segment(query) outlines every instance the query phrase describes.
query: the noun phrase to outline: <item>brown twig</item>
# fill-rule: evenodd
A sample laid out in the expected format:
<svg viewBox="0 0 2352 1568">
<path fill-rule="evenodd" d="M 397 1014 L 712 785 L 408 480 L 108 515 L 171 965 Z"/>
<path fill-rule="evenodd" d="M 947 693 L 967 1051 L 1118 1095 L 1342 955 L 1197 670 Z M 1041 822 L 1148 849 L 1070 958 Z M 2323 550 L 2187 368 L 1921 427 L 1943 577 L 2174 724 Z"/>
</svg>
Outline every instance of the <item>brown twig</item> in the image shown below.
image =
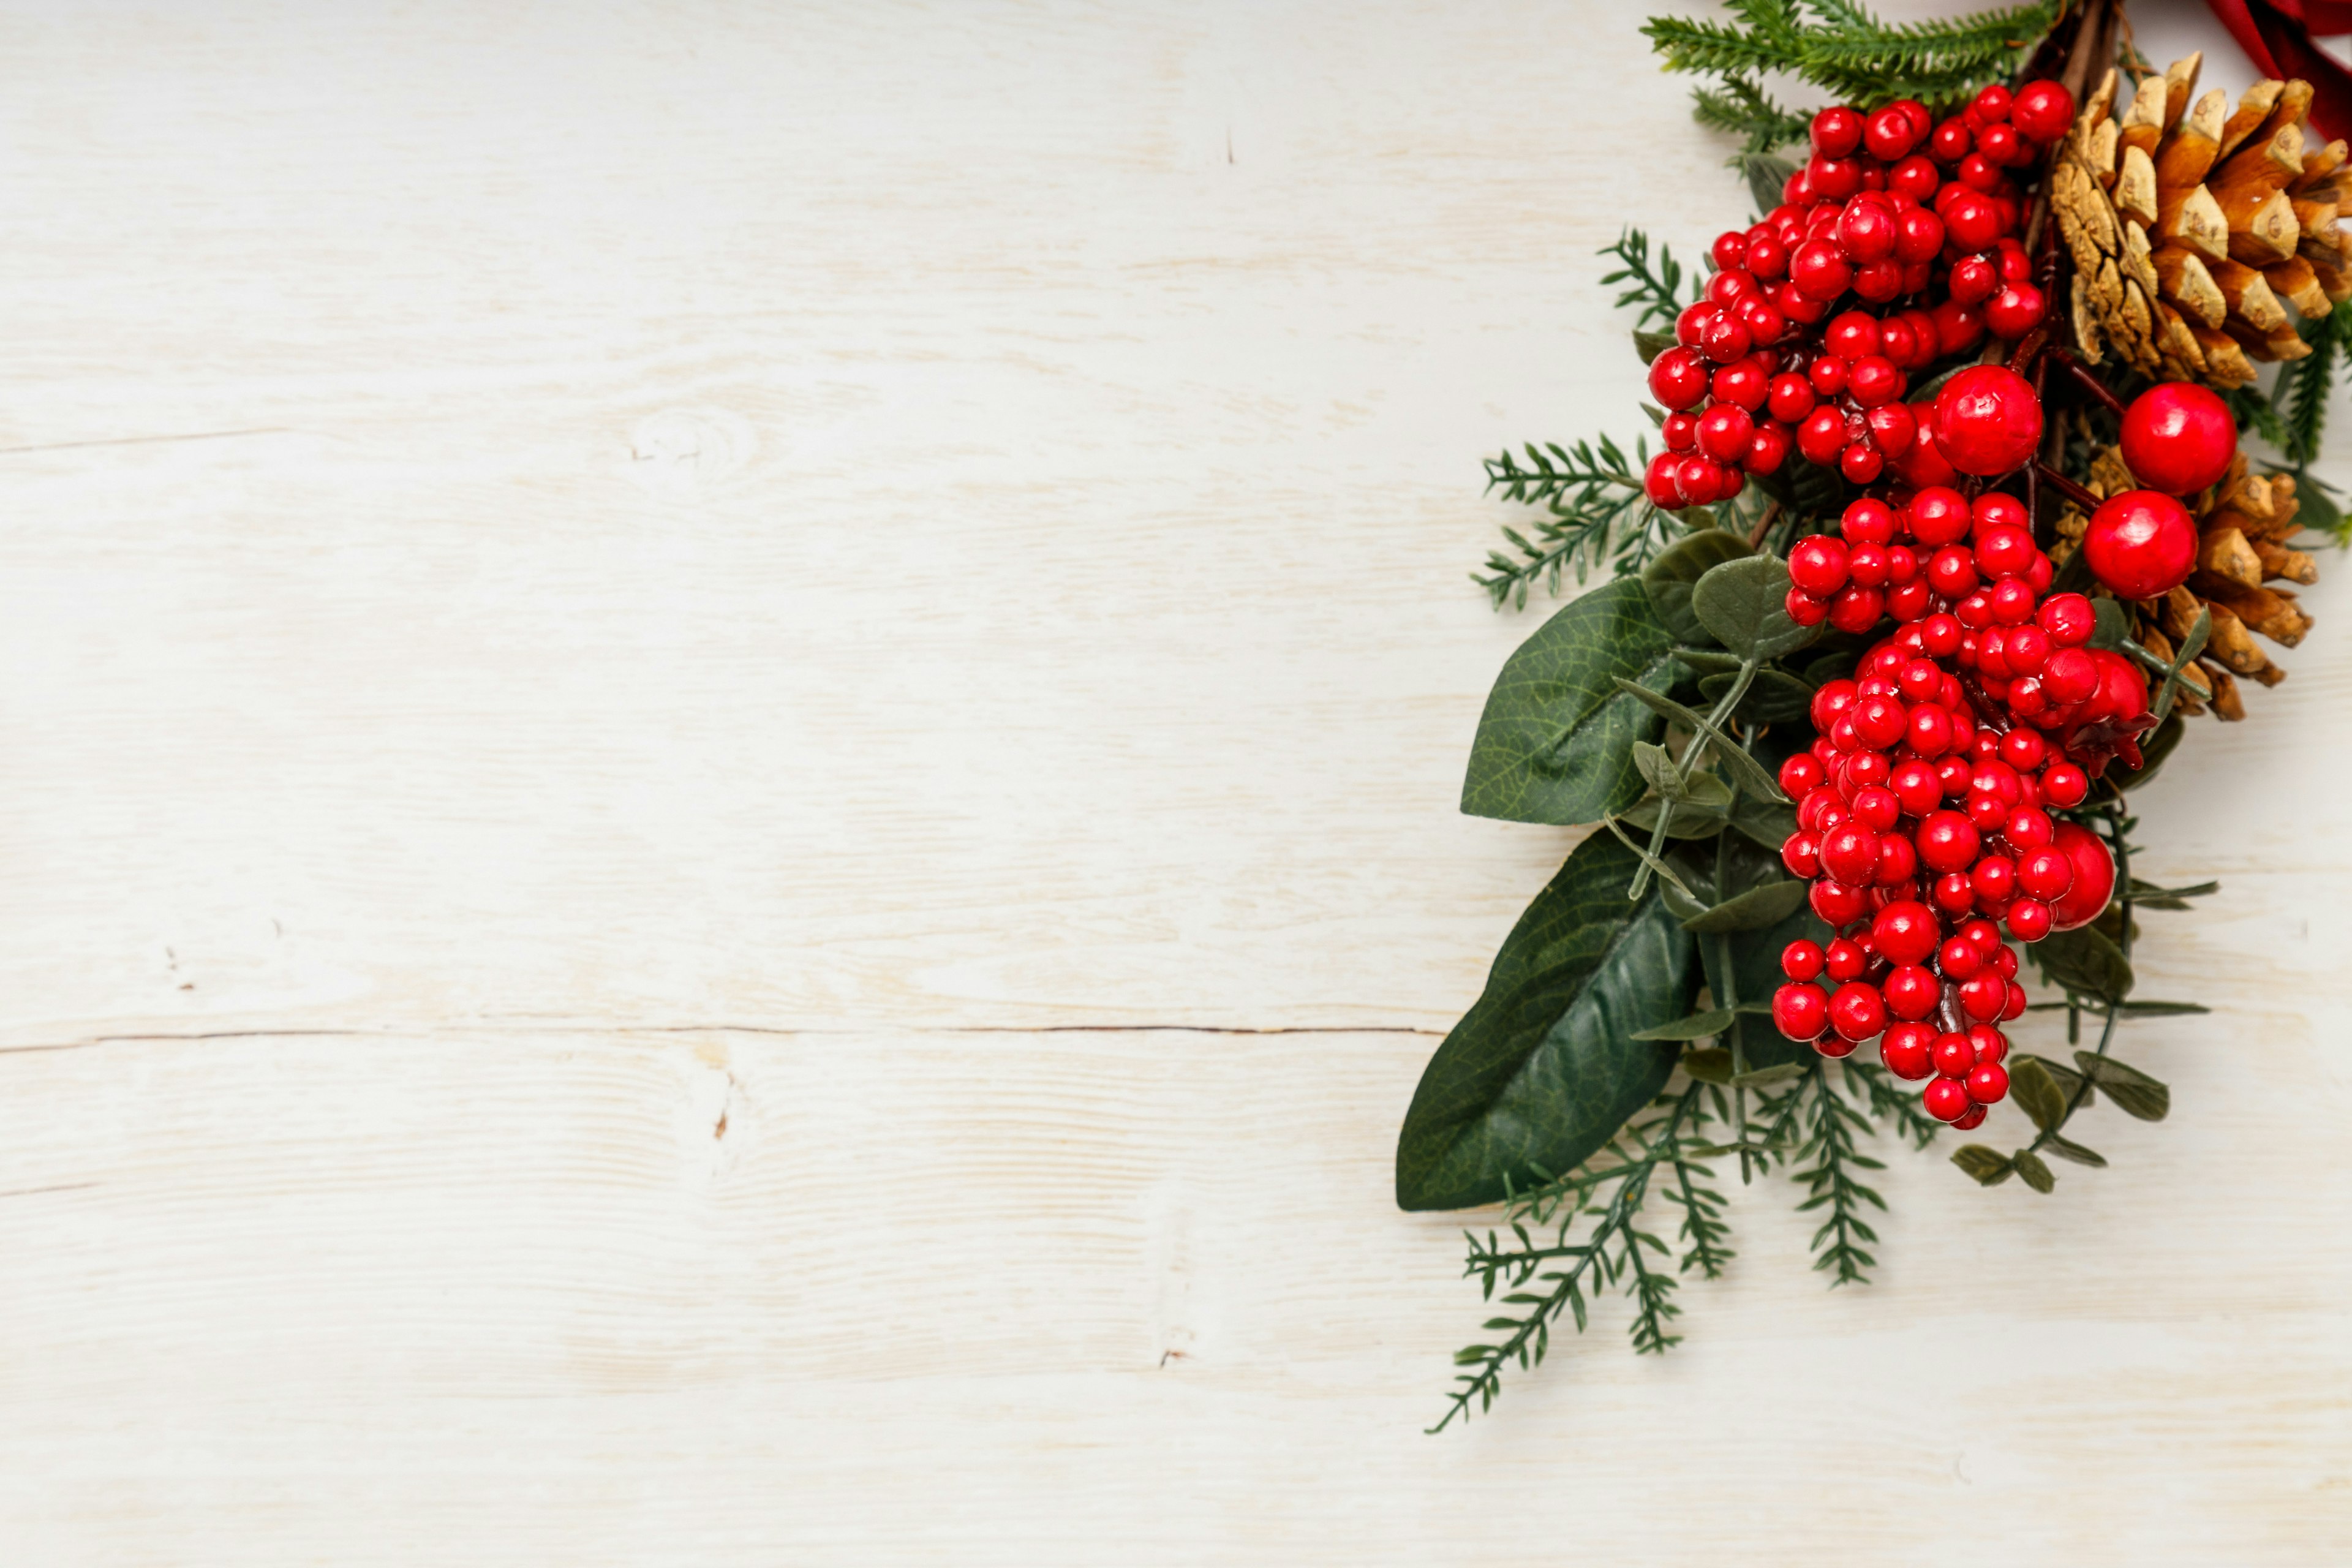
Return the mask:
<svg viewBox="0 0 2352 1568">
<path fill-rule="evenodd" d="M 2104 503 L 2101 498 L 2075 481 L 2037 459 L 2031 467 L 2038 475 L 2041 482 L 2047 484 L 2063 497 L 2085 511 L 2095 511 Z"/>
<path fill-rule="evenodd" d="M 2121 417 L 2125 412 L 2125 406 L 2117 396 L 2095 375 L 2063 350 L 2053 347 L 2048 353 L 2048 357 L 2055 360 L 2075 383 L 2111 412 Z"/>
<path fill-rule="evenodd" d="M 1752 530 L 1747 542 L 1751 551 L 1759 548 L 1765 536 L 1777 522 L 1783 509 L 1780 501 L 1775 500 L 1769 503 Z"/>
</svg>

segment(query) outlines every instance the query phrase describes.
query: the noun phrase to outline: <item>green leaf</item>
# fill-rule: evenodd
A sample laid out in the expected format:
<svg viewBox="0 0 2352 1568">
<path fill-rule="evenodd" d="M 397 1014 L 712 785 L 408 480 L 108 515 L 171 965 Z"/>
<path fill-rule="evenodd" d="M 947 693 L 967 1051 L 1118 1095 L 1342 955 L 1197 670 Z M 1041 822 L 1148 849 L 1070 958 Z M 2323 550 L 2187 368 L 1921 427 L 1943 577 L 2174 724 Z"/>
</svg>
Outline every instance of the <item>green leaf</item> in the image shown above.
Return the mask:
<svg viewBox="0 0 2352 1568">
<path fill-rule="evenodd" d="M 1677 1055 L 1673 1046 L 1630 1037 L 1687 1014 L 1699 975 L 1693 939 L 1677 928 L 1654 887 L 1637 901 L 1624 897 L 1638 858 L 1614 837 L 1595 834 L 1578 847 L 1522 917 L 1497 955 L 1483 994 L 1439 1047 L 1421 1079 L 1400 1135 L 1396 1168 L 1396 1201 L 1406 1210 L 1457 1208 L 1500 1200 L 1508 1183 L 1527 1184 L 1585 1162 L 1664 1086 Z"/>
<path fill-rule="evenodd" d="M 1675 651 L 1677 661 L 1691 670 L 1703 676 L 1724 672 L 1735 672 L 1743 667 L 1744 660 L 1738 656 L 1718 648 L 1679 645 Z"/>
<path fill-rule="evenodd" d="M 1680 1065 L 1691 1078 L 1699 1081 L 1726 1086 L 1730 1084 L 1734 1070 L 1732 1054 L 1722 1047 L 1686 1049 L 1680 1058 Z"/>
<path fill-rule="evenodd" d="M 2345 528 L 2345 519 L 2336 501 L 2316 485 L 2303 485 L 2297 489 L 2297 520 L 2305 529 L 2329 536 L 2329 542 L 2338 542 Z"/>
<path fill-rule="evenodd" d="M 1772 556 L 1752 555 L 1717 565 L 1702 575 L 1693 591 L 1692 606 L 1696 616 L 1716 640 L 1729 650 L 1758 660 L 1779 658 L 1812 641 L 1817 628 L 1798 626 L 1785 613 L 1784 601 L 1790 583 L 1785 564 Z"/>
<path fill-rule="evenodd" d="M 1651 363 L 1660 353 L 1675 345 L 1675 336 L 1671 332 L 1666 332 L 1635 330 L 1632 335 L 1636 351 L 1644 364 Z"/>
<path fill-rule="evenodd" d="M 2047 1194 L 2054 1189 L 2054 1175 L 2038 1155 L 2029 1150 L 2019 1150 L 2012 1157 L 2015 1167 L 2021 1178 L 2037 1193 Z"/>
<path fill-rule="evenodd" d="M 1967 1144 L 1955 1151 L 1951 1157 L 1952 1163 L 1981 1185 L 1992 1186 L 2005 1180 L 2017 1171 L 2011 1158 L 1981 1144 Z"/>
<path fill-rule="evenodd" d="M 2119 650 L 2126 643 L 2135 643 L 2132 634 L 2132 620 L 2129 613 L 2120 602 L 2110 597 L 2094 599 L 2095 626 L 2090 646 L 2113 651 Z"/>
<path fill-rule="evenodd" d="M 1735 741 L 1704 716 L 1668 697 L 1620 678 L 1619 690 L 1711 741 L 1718 763 L 1739 787 L 1758 798 L 1775 803 L 1785 801 L 1775 778 Z M 1665 785 L 1653 784 L 1667 794 Z"/>
<path fill-rule="evenodd" d="M 1595 821 L 1637 800 L 1644 787 L 1631 755 L 1635 742 L 1654 741 L 1663 731 L 1663 721 L 1615 684 L 1621 678 L 1648 689 L 1671 687 L 1678 673 L 1671 644 L 1639 581 L 1620 578 L 1573 601 L 1555 615 L 1510 657 L 1489 696 L 1473 747 L 1462 799 L 1465 813 L 1509 820 L 1573 826 Z"/>
<path fill-rule="evenodd" d="M 2135 984 L 2132 968 L 2115 942 L 2090 925 L 2068 931 L 2053 932 L 2030 950 L 2043 973 L 2055 984 L 2074 994 L 2112 1003 L 2123 1000 Z"/>
<path fill-rule="evenodd" d="M 2118 1107 L 2136 1119 L 2153 1121 L 2164 1120 L 2169 1110 L 2169 1087 L 2148 1075 L 2111 1058 L 2078 1051 L 2074 1058 L 2085 1074 Z"/>
<path fill-rule="evenodd" d="M 1733 1076 L 1728 1081 L 1732 1086 L 1744 1088 L 1765 1086 L 1796 1077 L 1806 1070 L 1802 1064 L 1796 1062 L 1786 1062 Z"/>
<path fill-rule="evenodd" d="M 1632 752 L 1637 770 L 1660 797 L 1682 805 L 1694 805 L 1721 814 L 1727 812 L 1733 800 L 1732 790 L 1720 779 L 1705 773 L 1678 773 L 1672 756 L 1661 746 L 1645 742 L 1636 742 Z"/>
<path fill-rule="evenodd" d="M 2065 1103 L 2077 1104 L 2076 1096 L 2082 1092 L 2086 1079 L 2073 1068 L 2036 1056 L 2021 1054 L 2011 1058 L 2011 1070 L 2013 1078 L 2019 1065 L 2026 1061 L 2033 1061 L 2053 1079 Z M 2087 1105 L 2091 1101 L 2084 1100 L 2081 1104 Z"/>
<path fill-rule="evenodd" d="M 1755 843 L 1777 855 L 1797 829 L 1794 807 L 1788 805 L 1760 800 L 1744 794 L 1733 806 L 1730 820 L 1731 826 Z"/>
<path fill-rule="evenodd" d="M 1706 633 L 1690 606 L 1695 584 L 1711 568 L 1751 553 L 1744 540 L 1718 528 L 1707 528 L 1689 534 L 1664 551 L 1643 570 L 1641 580 L 1661 623 L 1681 642 L 1699 642 Z"/>
<path fill-rule="evenodd" d="M 1768 153 L 1751 153 L 1739 155 L 1736 160 L 1759 213 L 1769 213 L 1782 204 L 1782 191 L 1795 167 L 1787 160 Z"/>
<path fill-rule="evenodd" d="M 1712 837 L 1729 826 L 1724 811 L 1686 802 L 1670 804 L 1659 799 L 1643 800 L 1622 815 L 1622 820 L 1645 830 L 1654 830 L 1661 810 L 1668 811 L 1667 834 L 1671 839 L 1696 840 Z"/>
<path fill-rule="evenodd" d="M 2062 1136 L 2053 1134 L 2042 1145 L 2052 1155 L 2090 1167 L 2104 1168 L 2109 1163 L 2105 1157 L 2083 1145 L 2077 1144 Z"/>
<path fill-rule="evenodd" d="M 1809 716 L 1814 689 L 1781 670 L 1760 668 L 1733 711 L 1739 718 L 1752 724 L 1793 721 Z M 1701 678 L 1699 691 L 1710 700 L 1717 700 L 1731 688 L 1737 675 L 1714 674 Z"/>
<path fill-rule="evenodd" d="M 1775 926 L 1807 903 L 1807 884 L 1794 880 L 1783 880 L 1748 890 L 1681 921 L 1683 930 L 1699 934 L 1761 930 Z"/>
<path fill-rule="evenodd" d="M 2018 1104 L 2040 1130 L 2049 1133 L 2063 1122 L 2067 1114 L 2067 1101 L 2054 1079 L 2037 1058 L 2019 1058 L 2011 1077 L 2011 1090 Z"/>
<path fill-rule="evenodd" d="M 1683 1041 L 1711 1037 L 1719 1034 L 1732 1024 L 1736 1016 L 1730 1009 L 1716 1009 L 1703 1013 L 1696 1013 L 1668 1023 L 1633 1033 L 1630 1037 L 1638 1040 L 1662 1040 Z"/>
</svg>

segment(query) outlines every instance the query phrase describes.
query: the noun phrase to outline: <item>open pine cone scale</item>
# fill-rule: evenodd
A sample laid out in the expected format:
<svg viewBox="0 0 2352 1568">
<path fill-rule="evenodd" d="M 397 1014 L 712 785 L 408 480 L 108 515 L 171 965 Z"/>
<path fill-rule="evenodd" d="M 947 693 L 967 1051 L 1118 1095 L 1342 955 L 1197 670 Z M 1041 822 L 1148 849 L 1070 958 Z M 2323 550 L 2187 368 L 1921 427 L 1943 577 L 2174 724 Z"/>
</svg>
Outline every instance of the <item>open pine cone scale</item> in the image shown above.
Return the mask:
<svg viewBox="0 0 2352 1568">
<path fill-rule="evenodd" d="M 2313 92 L 2309 82 L 2266 80 L 2247 90 L 2233 110 L 2221 89 L 2194 94 L 2202 55 L 2193 54 L 2140 82 L 2127 104 L 2116 113 L 2117 76 L 2111 70 L 2087 102 L 2053 165 L 2051 206 L 2076 267 L 2071 302 L 2077 340 L 2093 363 L 2109 352 L 2152 379 L 2197 379 L 2225 389 L 2252 384 L 2257 361 L 2288 361 L 2309 353 L 2285 308 L 2316 318 L 2352 296 L 2352 233 L 2336 221 L 2352 180 L 2343 141 L 2311 145 L 2304 122 Z"/>
</svg>

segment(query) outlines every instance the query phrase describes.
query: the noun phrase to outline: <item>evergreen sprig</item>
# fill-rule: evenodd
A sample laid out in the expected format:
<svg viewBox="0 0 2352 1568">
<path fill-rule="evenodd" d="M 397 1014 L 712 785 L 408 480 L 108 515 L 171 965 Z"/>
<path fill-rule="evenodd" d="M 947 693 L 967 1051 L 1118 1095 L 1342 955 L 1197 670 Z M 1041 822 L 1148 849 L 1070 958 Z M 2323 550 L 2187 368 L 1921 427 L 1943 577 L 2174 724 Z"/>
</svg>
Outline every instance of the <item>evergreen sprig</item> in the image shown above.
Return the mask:
<svg viewBox="0 0 2352 1568">
<path fill-rule="evenodd" d="M 2052 27 L 2067 0 L 2047 0 L 1958 17 L 1890 25 L 1852 0 L 1730 0 L 1735 23 L 1677 17 L 1654 17 L 1643 29 L 1669 68 L 1745 80 L 1774 71 L 1796 76 L 1864 108 L 1902 98 L 1917 98 L 1933 107 L 1949 104 L 1990 80 L 2010 75 L 2027 49 Z"/>
<path fill-rule="evenodd" d="M 1631 283 L 1614 302 L 1621 309 L 1638 304 L 1637 331 L 1654 323 L 1671 328 L 1684 307 L 1691 301 L 1679 297 L 1685 268 L 1673 256 L 1669 245 L 1659 245 L 1655 268 L 1651 264 L 1649 237 L 1643 230 L 1629 227 L 1612 244 L 1597 254 L 1617 258 L 1621 265 L 1600 279 L 1602 285 Z M 1694 280 L 1692 301 L 1701 295 L 1697 279 Z"/>
<path fill-rule="evenodd" d="M 1736 71 L 1724 76 L 1720 89 L 1694 89 L 1694 117 L 1702 124 L 1742 137 L 1746 154 L 1764 154 L 1776 148 L 1807 139 L 1811 117 L 1782 108 L 1744 74 Z"/>
<path fill-rule="evenodd" d="M 1641 473 L 1648 459 L 1646 441 L 1638 442 L 1632 458 L 1605 434 L 1593 442 L 1579 441 L 1572 447 L 1527 445 L 1525 468 L 1508 450 L 1486 461 L 1489 491 L 1500 489 L 1507 500 L 1547 505 L 1549 512 L 1533 522 L 1534 539 L 1507 524 L 1501 530 L 1518 554 L 1490 551 L 1484 574 L 1472 574 L 1497 608 L 1515 596 L 1517 606 L 1524 608 L 1531 584 L 1542 580 L 1553 595 L 1559 594 L 1564 571 L 1572 564 L 1579 584 L 1606 556 L 1619 574 L 1637 571 L 1685 527 L 1648 500 Z"/>
</svg>

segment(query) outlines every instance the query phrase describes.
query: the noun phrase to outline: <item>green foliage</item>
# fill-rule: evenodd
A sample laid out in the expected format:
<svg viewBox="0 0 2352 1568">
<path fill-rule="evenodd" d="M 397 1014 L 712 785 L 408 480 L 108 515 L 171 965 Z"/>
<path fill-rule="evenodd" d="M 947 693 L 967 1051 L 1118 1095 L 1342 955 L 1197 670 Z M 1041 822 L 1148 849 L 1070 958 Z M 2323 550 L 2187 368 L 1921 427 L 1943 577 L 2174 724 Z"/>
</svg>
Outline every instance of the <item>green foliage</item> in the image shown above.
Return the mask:
<svg viewBox="0 0 2352 1568">
<path fill-rule="evenodd" d="M 1640 578 L 1657 616 L 1671 636 L 1683 643 L 1709 641 L 1706 629 L 1691 607 L 1692 593 L 1700 578 L 1714 567 L 1752 552 L 1741 538 L 1716 528 L 1696 531 L 1667 548 L 1643 568 Z"/>
<path fill-rule="evenodd" d="M 1643 471 L 1648 461 L 1646 441 L 1638 442 L 1632 458 L 1605 434 L 1593 443 L 1579 441 L 1572 447 L 1526 445 L 1527 467 L 1507 451 L 1486 461 L 1489 490 L 1501 489 L 1506 500 L 1545 505 L 1549 511 L 1533 524 L 1534 539 L 1507 525 L 1501 530 L 1517 553 L 1490 551 L 1484 574 L 1472 574 L 1498 609 L 1509 599 L 1524 609 L 1530 587 L 1540 580 L 1555 596 L 1560 592 L 1564 571 L 1571 565 L 1580 584 L 1604 557 L 1612 558 L 1616 574 L 1640 571 L 1671 540 L 1705 522 L 1703 510 L 1689 524 L 1651 503 L 1643 486 Z"/>
<path fill-rule="evenodd" d="M 1783 109 L 1745 75 L 1736 71 L 1725 75 L 1718 89 L 1694 89 L 1694 117 L 1703 125 L 1742 137 L 1745 155 L 1767 154 L 1775 148 L 1807 140 L 1811 117 Z"/>
<path fill-rule="evenodd" d="M 1950 104 L 1989 81 L 2010 76 L 2061 14 L 2063 0 L 2050 0 L 1953 18 L 1889 25 L 1851 0 L 1730 0 L 1734 21 L 1719 22 L 1677 17 L 1654 17 L 1643 29 L 1670 69 L 1703 72 L 1723 79 L 1724 87 L 1697 110 L 1703 120 L 1754 136 L 1774 129 L 1759 110 L 1748 108 L 1733 84 L 1775 71 L 1796 76 L 1825 89 L 1839 100 L 1867 108 L 1900 98 L 1917 98 L 1933 107 Z"/>
<path fill-rule="evenodd" d="M 1637 329 L 1655 324 L 1670 329 L 1688 300 L 1678 296 L 1685 270 L 1666 245 L 1659 245 L 1656 267 L 1651 265 L 1648 237 L 1643 230 L 1628 227 L 1613 244 L 1597 254 L 1615 257 L 1621 265 L 1600 279 L 1604 285 L 1629 284 L 1614 301 L 1619 309 L 1638 305 Z M 1691 300 L 1699 297 L 1702 279 L 1694 277 Z"/>
<path fill-rule="evenodd" d="M 1621 685 L 1662 691 L 1680 676 L 1673 646 L 1639 582 L 1621 578 L 1579 598 L 1559 611 L 1507 660 L 1487 701 L 1472 748 L 1462 796 L 1465 813 L 1517 821 L 1572 825 L 1593 822 L 1633 803 L 1644 788 L 1633 748 L 1661 736 L 1664 721 Z"/>
<path fill-rule="evenodd" d="M 1656 890 L 1630 904 L 1623 892 L 1636 864 L 1633 855 L 1609 835 L 1594 835 L 1580 845 L 1521 918 L 1496 957 L 1484 993 L 1433 1055 L 1418 1087 L 1400 1136 L 1396 1165 L 1396 1201 L 1406 1210 L 1454 1208 L 1492 1202 L 1552 1171 L 1570 1170 L 1610 1142 L 1632 1113 L 1659 1092 L 1673 1067 L 1675 1048 L 1630 1037 L 1686 1014 L 1698 979 L 1695 944 Z"/>
<path fill-rule="evenodd" d="M 1843 1284 L 1864 1279 L 1875 1240 L 1862 1208 L 1885 1205 L 1854 1173 L 1882 1166 L 1858 1149 L 1859 1133 L 1890 1131 L 1925 1145 L 1937 1129 L 1917 1110 L 1915 1098 L 1880 1071 L 1848 1061 L 1835 1066 L 1807 1050 L 1808 1065 L 1748 1076 L 1774 1084 L 1751 1095 L 1697 1075 L 1704 1050 L 1683 1057 L 1695 1070 L 1577 1168 L 1510 1191 L 1498 1228 L 1466 1233 L 1465 1277 L 1480 1279 L 1484 1298 L 1507 1310 L 1482 1325 L 1490 1337 L 1455 1352 L 1456 1385 L 1433 1432 L 1493 1405 L 1507 1368 L 1530 1369 L 1544 1361 L 1555 1325 L 1566 1317 L 1579 1332 L 1588 1327 L 1592 1300 L 1608 1290 L 1622 1292 L 1633 1305 L 1628 1331 L 1637 1353 L 1660 1353 L 1680 1341 L 1670 1326 L 1681 1311 L 1673 1298 L 1681 1276 L 1719 1277 L 1733 1256 L 1725 1194 L 1715 1186 L 1714 1160 L 1734 1154 L 1763 1167 L 1785 1166 L 1807 1191 L 1800 1210 L 1826 1213 L 1815 1245 L 1820 1267 Z M 1680 1212 L 1674 1247 L 1645 1226 L 1645 1205 L 1656 1195 Z"/>
</svg>

